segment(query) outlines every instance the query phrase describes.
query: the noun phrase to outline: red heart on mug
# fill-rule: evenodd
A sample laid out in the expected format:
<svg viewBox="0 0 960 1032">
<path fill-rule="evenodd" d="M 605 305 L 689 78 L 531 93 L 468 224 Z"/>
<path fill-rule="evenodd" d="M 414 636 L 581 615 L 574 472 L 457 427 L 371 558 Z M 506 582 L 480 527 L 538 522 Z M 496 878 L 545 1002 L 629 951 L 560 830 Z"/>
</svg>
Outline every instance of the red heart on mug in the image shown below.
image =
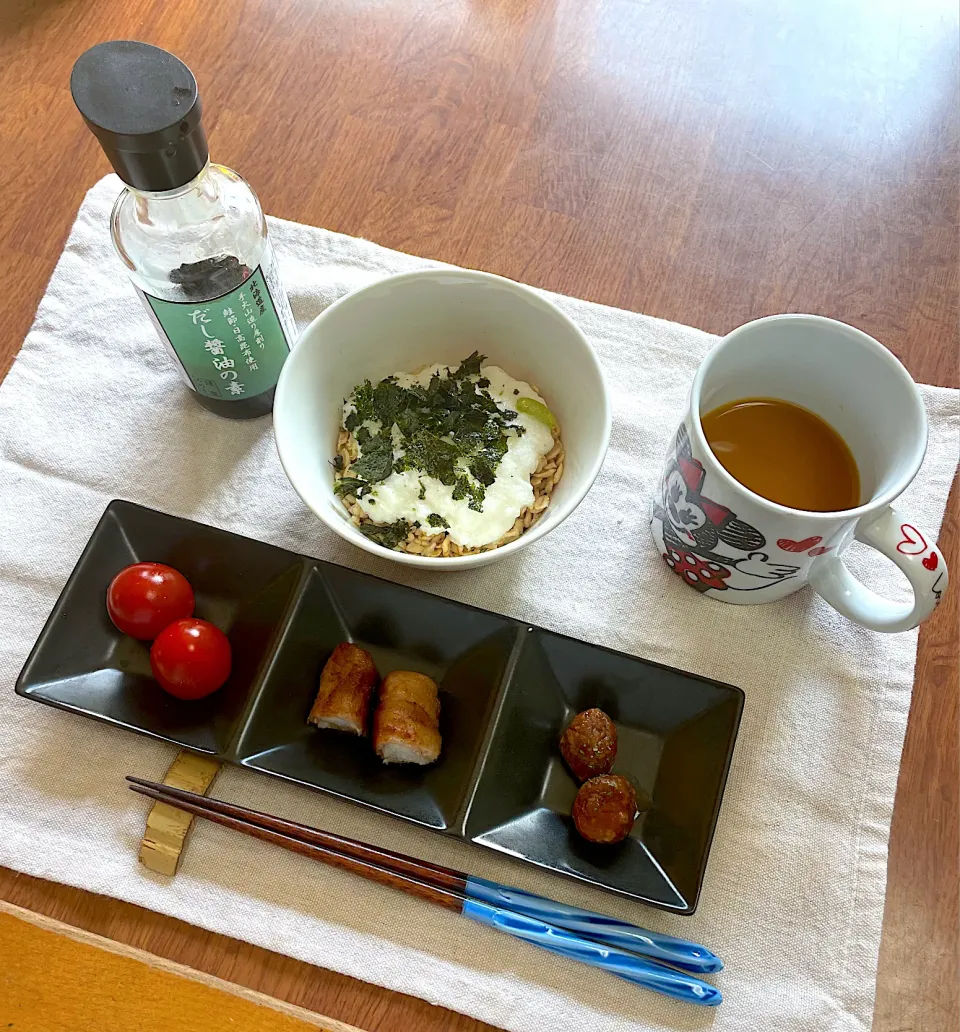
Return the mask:
<svg viewBox="0 0 960 1032">
<path fill-rule="evenodd" d="M 930 555 L 922 560 L 922 564 L 927 570 L 934 571 L 938 565 L 938 557 L 937 553 L 933 552 Z"/>
<path fill-rule="evenodd" d="M 897 544 L 897 551 L 902 554 L 911 555 L 918 555 L 923 553 L 928 546 L 922 534 L 914 526 L 905 523 L 901 525 L 900 529 L 903 536 L 902 540 Z"/>
<path fill-rule="evenodd" d="M 807 554 L 812 557 L 816 557 L 824 554 L 831 550 L 832 546 L 819 546 L 811 549 Z"/>
<path fill-rule="evenodd" d="M 795 553 L 803 552 L 819 544 L 822 540 L 822 536 L 814 536 L 798 541 L 787 539 L 778 539 L 777 544 L 779 548 L 785 551 Z"/>
</svg>

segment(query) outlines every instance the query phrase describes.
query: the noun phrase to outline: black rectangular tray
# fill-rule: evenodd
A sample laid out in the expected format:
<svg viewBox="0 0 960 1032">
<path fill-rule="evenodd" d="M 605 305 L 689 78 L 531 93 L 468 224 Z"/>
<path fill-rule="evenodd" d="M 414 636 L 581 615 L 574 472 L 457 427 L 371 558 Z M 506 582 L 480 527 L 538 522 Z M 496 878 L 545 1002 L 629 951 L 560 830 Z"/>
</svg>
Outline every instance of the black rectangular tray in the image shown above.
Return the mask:
<svg viewBox="0 0 960 1032">
<path fill-rule="evenodd" d="M 16 693 L 344 798 L 672 911 L 690 915 L 696 906 L 743 706 L 742 690 L 521 623 L 514 620 L 227 532 L 119 500 L 110 503 L 76 565 L 17 681 Z M 323 664 L 338 641 L 352 640 L 372 653 L 382 677 L 393 669 L 414 669 L 433 677 L 441 687 L 442 757 L 432 767 L 383 766 L 366 740 L 306 724 Z M 196 614 L 217 624 L 229 635 L 235 663 L 225 687 L 202 701 L 184 702 L 163 693 L 150 674 L 149 645 L 119 634 L 106 613 L 105 593 L 112 576 L 129 563 L 147 560 L 167 563 L 185 574 L 197 594 Z M 614 771 L 630 778 L 653 802 L 625 841 L 615 846 L 592 845 L 578 836 L 569 817 L 577 786 L 557 752 L 560 733 L 576 712 L 595 706 L 605 709 L 618 726 L 619 748 Z"/>
</svg>

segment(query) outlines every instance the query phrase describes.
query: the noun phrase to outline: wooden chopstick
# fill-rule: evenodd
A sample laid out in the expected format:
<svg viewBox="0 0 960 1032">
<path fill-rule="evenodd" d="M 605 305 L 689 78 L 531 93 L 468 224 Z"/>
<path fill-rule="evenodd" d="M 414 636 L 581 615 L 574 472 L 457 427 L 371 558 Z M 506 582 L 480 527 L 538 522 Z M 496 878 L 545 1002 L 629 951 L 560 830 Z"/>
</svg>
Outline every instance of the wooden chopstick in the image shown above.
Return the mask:
<svg viewBox="0 0 960 1032">
<path fill-rule="evenodd" d="M 723 963 L 707 946 L 659 933 L 599 914 L 406 855 L 214 798 L 164 784 L 130 776 L 131 789 L 239 831 L 406 891 L 461 912 L 467 900 L 474 900 L 549 923 L 584 938 L 653 959 L 695 974 L 714 973 L 722 969 Z"/>
<path fill-rule="evenodd" d="M 715 1006 L 723 1000 L 719 990 L 686 971 L 666 965 L 657 955 L 656 935 L 594 914 L 482 880 L 464 879 L 462 889 L 442 886 L 432 880 L 442 877 L 448 884 L 459 883 L 461 876 L 444 868 L 232 804 L 154 782 L 128 777 L 131 790 L 250 836 L 400 890 L 559 955 L 599 968 L 635 984 L 692 1004 Z M 655 959 L 577 934 L 585 918 L 588 924 L 595 920 L 620 928 L 613 935 L 647 937 L 645 952 Z M 467 893 L 471 884 L 492 890 L 495 898 L 490 902 Z M 660 936 L 669 953 L 670 944 L 679 944 L 686 950 L 700 951 L 706 948 Z M 518 910 L 509 909 L 509 900 L 496 898 L 513 894 L 519 901 Z"/>
<path fill-rule="evenodd" d="M 167 803 L 208 820 L 337 868 L 349 871 L 460 913 L 464 902 L 463 895 L 418 879 L 412 876 L 339 851 L 336 847 L 327 846 L 299 837 L 299 829 L 311 830 L 320 838 L 328 837 L 325 833 L 227 803 L 221 800 L 207 798 L 157 783 L 128 777 L 132 791 L 152 799 Z"/>
<path fill-rule="evenodd" d="M 211 797 L 128 775 L 126 779 L 132 785 L 153 789 L 182 802 L 203 806 L 208 811 L 232 818 L 247 825 L 254 825 L 277 833 L 283 836 L 339 853 L 364 863 L 376 865 L 398 874 L 416 878 L 437 888 L 465 895 L 468 877 L 465 873 L 318 829 Z"/>
<path fill-rule="evenodd" d="M 723 998 L 717 989 L 691 974 L 692 964 L 699 973 L 718 970 L 703 963 L 720 962 L 705 946 L 654 933 L 593 913 L 458 872 L 285 819 L 153 781 L 128 776 L 132 791 L 242 833 L 401 891 L 558 954 L 608 972 L 644 988 L 691 1003 L 715 1007 Z"/>
</svg>

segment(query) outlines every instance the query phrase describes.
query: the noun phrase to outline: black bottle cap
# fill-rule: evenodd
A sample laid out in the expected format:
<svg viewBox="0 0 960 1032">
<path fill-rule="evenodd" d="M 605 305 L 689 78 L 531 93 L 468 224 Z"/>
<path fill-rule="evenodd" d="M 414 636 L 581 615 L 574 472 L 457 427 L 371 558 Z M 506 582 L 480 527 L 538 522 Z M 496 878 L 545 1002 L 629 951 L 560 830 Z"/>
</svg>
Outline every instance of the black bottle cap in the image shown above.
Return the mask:
<svg viewBox="0 0 960 1032">
<path fill-rule="evenodd" d="M 120 178 L 132 187 L 146 191 L 162 191 L 178 188 L 196 177 L 208 161 L 208 147 L 201 121 L 201 106 L 195 77 L 182 61 L 160 48 L 138 41 L 115 40 L 98 44 L 84 52 L 75 63 L 71 77 L 71 90 L 74 101 Z"/>
</svg>

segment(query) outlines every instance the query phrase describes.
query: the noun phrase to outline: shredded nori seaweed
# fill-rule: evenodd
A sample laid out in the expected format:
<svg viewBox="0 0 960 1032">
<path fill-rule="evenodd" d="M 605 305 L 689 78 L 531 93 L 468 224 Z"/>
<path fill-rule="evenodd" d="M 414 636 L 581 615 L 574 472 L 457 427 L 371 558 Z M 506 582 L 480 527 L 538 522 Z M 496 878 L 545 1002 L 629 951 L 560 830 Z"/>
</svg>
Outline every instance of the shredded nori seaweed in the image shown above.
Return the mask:
<svg viewBox="0 0 960 1032">
<path fill-rule="evenodd" d="M 395 549 L 407 536 L 412 526 L 407 521 L 400 519 L 391 524 L 384 525 L 366 522 L 360 524 L 359 529 L 367 537 L 386 548 Z"/>
<path fill-rule="evenodd" d="M 453 488 L 453 499 L 469 499 L 468 507 L 481 512 L 486 488 L 495 482 L 497 469 L 512 437 L 521 435 L 525 429 L 514 424 L 518 413 L 500 408 L 487 390 L 491 382 L 479 374 L 485 357 L 475 351 L 454 370 L 433 374 L 428 385 L 401 386 L 392 375 L 375 384 L 366 381 L 353 390 L 350 399 L 354 409 L 345 419 L 345 427 L 355 434 L 361 453 L 349 471 L 353 482 L 349 490 L 339 487 L 338 492 L 360 496 L 395 472 L 417 471 Z M 420 499 L 426 494 L 421 483 Z M 395 448 L 402 453 L 394 459 Z"/>
</svg>

